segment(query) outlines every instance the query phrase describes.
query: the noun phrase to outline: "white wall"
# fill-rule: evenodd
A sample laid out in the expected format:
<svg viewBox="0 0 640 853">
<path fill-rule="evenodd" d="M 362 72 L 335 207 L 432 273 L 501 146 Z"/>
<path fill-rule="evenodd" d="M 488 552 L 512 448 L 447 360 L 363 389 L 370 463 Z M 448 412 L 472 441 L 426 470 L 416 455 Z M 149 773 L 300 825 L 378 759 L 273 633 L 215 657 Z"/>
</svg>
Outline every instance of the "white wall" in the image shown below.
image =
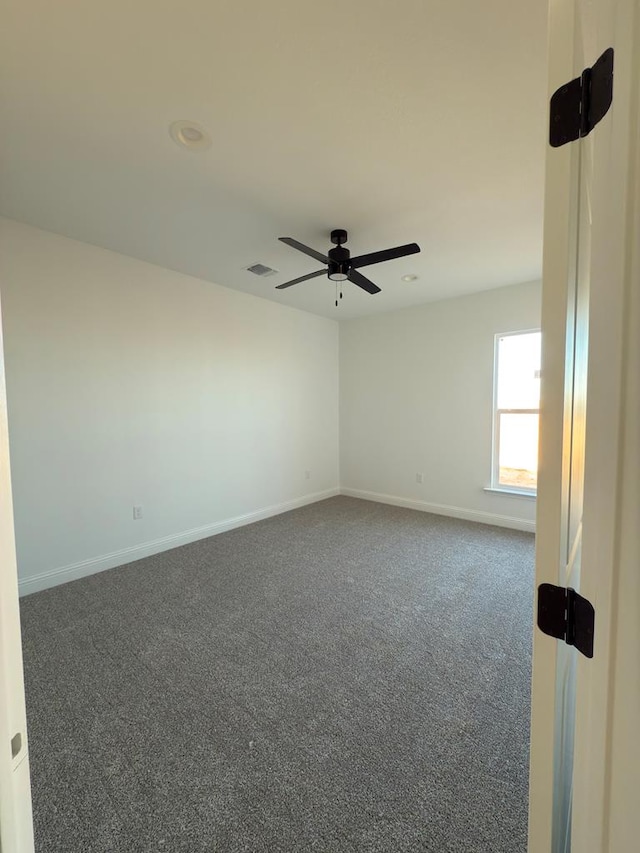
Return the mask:
<svg viewBox="0 0 640 853">
<path fill-rule="evenodd" d="M 338 391 L 338 327 L 337 323 L 7 220 L 0 220 L 0 265 L 18 562 L 23 593 L 122 563 L 338 492 L 338 396 L 340 407 L 341 486 L 345 492 L 475 519 L 532 529 L 535 502 L 485 493 L 490 477 L 493 334 L 539 326 L 540 284 L 519 285 L 388 314 L 343 322 L 340 327 L 340 395 Z M 143 505 L 144 518 L 133 521 L 133 505 Z M 416 483 L 415 473 L 424 472 L 424 484 Z"/>
<path fill-rule="evenodd" d="M 389 314 L 346 321 L 340 324 L 340 356 L 341 486 L 346 493 L 497 524 L 533 529 L 536 502 L 529 498 L 498 495 L 483 491 L 490 483 L 491 466 L 494 334 L 536 328 L 540 325 L 541 283 L 534 282 L 433 303 Z M 416 473 L 424 473 L 423 485 L 416 483 Z"/>
<path fill-rule="evenodd" d="M 337 492 L 338 483 L 338 323 L 6 220 L 0 222 L 0 266 L 18 565 L 23 593 L 125 562 L 261 516 Z M 143 505 L 144 519 L 133 521 L 133 504 Z"/>
</svg>

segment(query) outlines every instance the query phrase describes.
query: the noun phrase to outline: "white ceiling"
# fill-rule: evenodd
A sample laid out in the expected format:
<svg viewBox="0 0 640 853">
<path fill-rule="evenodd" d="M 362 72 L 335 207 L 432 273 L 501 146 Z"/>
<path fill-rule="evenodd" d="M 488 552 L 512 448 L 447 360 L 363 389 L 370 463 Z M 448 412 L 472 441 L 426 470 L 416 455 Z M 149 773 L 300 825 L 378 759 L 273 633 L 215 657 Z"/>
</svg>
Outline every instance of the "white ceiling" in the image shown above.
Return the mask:
<svg viewBox="0 0 640 853">
<path fill-rule="evenodd" d="M 338 319 L 362 315 L 534 279 L 540 275 L 546 108 L 546 0 L 119 0 L 5 0 L 0 48 L 2 160 L 0 214 L 220 284 Z M 323 276 L 279 292 L 274 285 L 321 268 L 317 262 L 277 242 L 277 236 L 292 236 L 325 253 L 331 228 L 347 228 L 352 255 L 417 241 L 423 253 L 361 270 L 384 289 L 373 297 L 347 283 L 339 310 L 334 307 L 334 287 Z M 177 118 L 198 121 L 212 134 L 213 146 L 199 153 L 179 148 L 169 136 L 168 125 Z M 257 261 L 280 270 L 278 277 L 258 278 L 243 269 Z M 400 281 L 409 272 L 420 276 L 414 283 Z"/>
</svg>

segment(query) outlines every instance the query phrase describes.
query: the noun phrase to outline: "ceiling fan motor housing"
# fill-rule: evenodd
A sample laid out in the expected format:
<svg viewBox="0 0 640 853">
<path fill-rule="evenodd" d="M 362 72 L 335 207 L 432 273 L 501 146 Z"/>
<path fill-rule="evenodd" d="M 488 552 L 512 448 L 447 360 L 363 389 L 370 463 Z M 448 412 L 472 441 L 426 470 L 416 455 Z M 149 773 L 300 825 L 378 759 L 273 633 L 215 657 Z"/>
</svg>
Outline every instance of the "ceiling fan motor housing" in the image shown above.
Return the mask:
<svg viewBox="0 0 640 853">
<path fill-rule="evenodd" d="M 349 250 L 340 245 L 335 248 L 333 248 L 328 251 L 329 264 L 328 262 L 328 277 L 332 280 L 346 280 L 349 267 L 350 254 Z"/>
</svg>

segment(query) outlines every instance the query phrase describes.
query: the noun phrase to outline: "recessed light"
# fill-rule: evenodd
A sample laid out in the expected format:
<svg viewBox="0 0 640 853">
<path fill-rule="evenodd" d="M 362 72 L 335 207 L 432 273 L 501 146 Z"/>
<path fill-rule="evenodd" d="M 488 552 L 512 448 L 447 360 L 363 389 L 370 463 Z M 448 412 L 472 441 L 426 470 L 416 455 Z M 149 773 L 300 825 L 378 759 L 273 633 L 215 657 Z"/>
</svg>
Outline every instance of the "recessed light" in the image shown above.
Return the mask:
<svg viewBox="0 0 640 853">
<path fill-rule="evenodd" d="M 211 143 L 211 139 L 207 132 L 201 125 L 196 122 L 185 120 L 180 120 L 172 123 L 169 128 L 170 135 L 175 142 L 182 147 L 192 150 L 204 150 L 210 147 Z"/>
<path fill-rule="evenodd" d="M 191 144 L 196 144 L 202 141 L 205 135 L 197 128 L 192 126 L 188 126 L 183 128 L 179 132 L 180 137 L 186 141 Z"/>
<path fill-rule="evenodd" d="M 405 282 L 412 282 L 418 279 L 418 276 L 414 274 L 408 274 L 401 277 L 401 280 Z"/>
</svg>

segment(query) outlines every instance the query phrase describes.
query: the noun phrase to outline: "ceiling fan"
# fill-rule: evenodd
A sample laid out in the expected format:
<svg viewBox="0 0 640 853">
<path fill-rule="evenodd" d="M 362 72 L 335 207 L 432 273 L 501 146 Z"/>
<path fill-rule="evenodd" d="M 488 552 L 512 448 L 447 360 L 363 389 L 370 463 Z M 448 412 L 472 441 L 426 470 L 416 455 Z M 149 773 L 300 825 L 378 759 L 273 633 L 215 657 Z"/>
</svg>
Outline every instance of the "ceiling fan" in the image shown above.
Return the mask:
<svg viewBox="0 0 640 853">
<path fill-rule="evenodd" d="M 358 268 L 402 257 L 420 252 L 420 248 L 415 242 L 397 247 L 367 254 L 351 258 L 349 250 L 344 246 L 348 238 L 347 231 L 342 229 L 332 230 L 330 237 L 336 248 L 329 249 L 326 256 L 290 237 L 283 237 L 277 238 L 282 242 L 327 265 L 327 269 L 314 272 L 277 286 L 276 289 L 283 289 L 326 273 L 330 280 L 340 283 L 347 280 L 369 293 L 374 294 L 380 292 L 380 288 L 359 272 Z M 336 297 L 336 307 L 338 302 Z"/>
</svg>

